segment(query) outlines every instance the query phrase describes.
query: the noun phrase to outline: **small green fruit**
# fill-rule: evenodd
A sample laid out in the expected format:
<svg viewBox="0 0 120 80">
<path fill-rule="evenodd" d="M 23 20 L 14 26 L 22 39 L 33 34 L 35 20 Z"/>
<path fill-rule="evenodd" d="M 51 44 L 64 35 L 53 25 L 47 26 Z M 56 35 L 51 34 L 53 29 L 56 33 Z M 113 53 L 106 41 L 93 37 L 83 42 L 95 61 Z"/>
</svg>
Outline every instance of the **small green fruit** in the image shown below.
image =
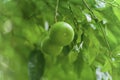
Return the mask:
<svg viewBox="0 0 120 80">
<path fill-rule="evenodd" d="M 58 22 L 56 23 L 51 27 L 49 36 L 51 40 L 51 42 L 55 43 L 57 45 L 61 46 L 65 46 L 69 44 L 73 41 L 74 35 L 74 31 L 72 27 L 72 26 L 65 22 Z"/>
<path fill-rule="evenodd" d="M 44 53 L 56 56 L 60 54 L 62 50 L 63 47 L 57 45 L 51 42 L 49 38 L 45 38 L 42 43 L 41 46 L 42 50 Z"/>
</svg>

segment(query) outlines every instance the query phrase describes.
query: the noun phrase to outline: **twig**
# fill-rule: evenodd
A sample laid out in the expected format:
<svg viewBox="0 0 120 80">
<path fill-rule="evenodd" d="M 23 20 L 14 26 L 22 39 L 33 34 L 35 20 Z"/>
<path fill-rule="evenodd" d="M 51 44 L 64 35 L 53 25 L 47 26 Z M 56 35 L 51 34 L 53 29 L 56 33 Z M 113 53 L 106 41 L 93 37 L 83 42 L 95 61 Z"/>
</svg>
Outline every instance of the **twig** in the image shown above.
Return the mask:
<svg viewBox="0 0 120 80">
<path fill-rule="evenodd" d="M 77 20 L 74 15 L 73 11 L 70 5 L 70 3 L 68 3 L 70 12 L 71 12 L 71 16 L 73 17 L 73 22 L 75 26 L 78 26 L 78 24 Z"/>
<path fill-rule="evenodd" d="M 94 14 L 92 10 L 90 8 L 85 0 L 82 0 L 85 5 L 90 12 L 94 19 L 98 19 L 97 18 Z"/>
<path fill-rule="evenodd" d="M 57 22 L 57 18 L 58 12 L 59 0 L 57 0 L 56 4 L 55 13 L 55 22 Z"/>
<path fill-rule="evenodd" d="M 103 30 L 102 25 L 103 24 L 99 23 L 100 28 L 104 36 L 104 39 L 108 47 L 109 51 L 111 51 L 111 49 L 109 43 L 106 38 L 106 34 L 104 28 Z"/>
</svg>

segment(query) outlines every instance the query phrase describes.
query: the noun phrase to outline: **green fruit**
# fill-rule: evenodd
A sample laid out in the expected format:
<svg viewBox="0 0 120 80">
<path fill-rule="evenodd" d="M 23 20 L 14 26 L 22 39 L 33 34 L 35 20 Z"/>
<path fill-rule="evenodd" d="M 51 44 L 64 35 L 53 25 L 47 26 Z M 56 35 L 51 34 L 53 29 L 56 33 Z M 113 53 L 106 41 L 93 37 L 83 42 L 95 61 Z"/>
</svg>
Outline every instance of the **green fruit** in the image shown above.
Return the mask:
<svg viewBox="0 0 120 80">
<path fill-rule="evenodd" d="M 51 40 L 51 42 L 53 42 L 58 45 L 63 46 L 65 46 L 69 44 L 73 41 L 74 35 L 74 31 L 72 27 L 70 27 L 72 26 L 65 22 L 58 22 L 56 23 L 51 27 L 49 36 Z"/>
<path fill-rule="evenodd" d="M 42 50 L 44 53 L 57 56 L 58 55 L 61 53 L 63 47 L 57 45 L 51 42 L 49 38 L 48 37 L 44 39 L 41 45 Z"/>
</svg>

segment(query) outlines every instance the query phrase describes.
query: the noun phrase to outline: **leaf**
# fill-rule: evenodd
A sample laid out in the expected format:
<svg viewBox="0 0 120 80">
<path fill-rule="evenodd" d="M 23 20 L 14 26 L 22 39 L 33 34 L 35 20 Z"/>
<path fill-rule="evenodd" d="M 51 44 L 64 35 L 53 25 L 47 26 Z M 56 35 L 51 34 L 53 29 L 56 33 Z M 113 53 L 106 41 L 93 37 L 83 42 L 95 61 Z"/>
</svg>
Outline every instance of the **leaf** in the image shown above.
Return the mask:
<svg viewBox="0 0 120 80">
<path fill-rule="evenodd" d="M 83 60 L 83 54 L 79 53 L 77 59 L 74 63 L 74 68 L 75 72 L 77 75 L 79 79 L 80 80 L 86 80 L 90 79 L 91 80 L 95 80 L 95 74 L 91 67 L 90 67 L 88 63 L 85 63 L 87 62 Z M 86 78 L 86 76 L 87 76 L 87 77 Z"/>
<path fill-rule="evenodd" d="M 117 40 L 115 36 L 111 31 L 107 29 L 106 31 L 106 35 L 110 43 L 115 44 L 113 45 L 117 44 Z"/>
<path fill-rule="evenodd" d="M 81 29 L 77 32 L 77 38 L 76 42 L 79 43 L 81 42 L 81 37 L 82 33 L 83 33 Z"/>
<path fill-rule="evenodd" d="M 80 78 L 79 80 L 96 80 L 94 69 L 93 71 L 92 68 L 86 63 L 85 62 L 81 71 Z"/>
<path fill-rule="evenodd" d="M 78 54 L 77 52 L 73 51 L 72 51 L 68 54 L 69 62 L 71 63 L 75 62 L 77 60 Z"/>
<path fill-rule="evenodd" d="M 120 45 L 116 47 L 115 47 L 112 52 L 114 58 L 115 57 L 120 55 Z"/>
<path fill-rule="evenodd" d="M 120 12 L 119 8 L 113 7 L 114 14 L 116 15 L 120 22 Z"/>
<path fill-rule="evenodd" d="M 111 72 L 112 71 L 112 67 L 110 62 L 107 58 L 103 67 L 102 66 L 102 71 L 105 72 L 110 71 Z"/>
<path fill-rule="evenodd" d="M 112 54 L 112 64 L 115 68 L 119 68 L 120 64 L 120 46 L 117 46 L 117 47 L 113 49 Z"/>
<path fill-rule="evenodd" d="M 44 56 L 40 50 L 34 49 L 36 50 L 34 50 L 30 53 L 30 57 L 28 65 L 29 73 L 30 80 L 40 80 L 42 77 L 44 73 L 45 61 Z"/>
<path fill-rule="evenodd" d="M 84 62 L 83 59 L 82 54 L 80 52 L 77 57 L 77 59 L 74 63 L 74 68 L 76 75 L 77 73 L 78 78 L 80 78 L 81 71 L 83 67 Z"/>
<path fill-rule="evenodd" d="M 120 31 L 120 26 L 119 28 L 120 24 L 119 25 L 120 21 L 118 20 L 118 16 L 117 18 L 115 14 L 114 13 L 114 9 L 113 11 L 112 7 L 109 7 L 107 8 L 101 12 L 103 15 L 105 19 L 106 17 L 107 23 L 106 25 L 108 30 L 112 33 L 113 33 L 114 37 L 114 39 L 112 41 L 116 42 L 115 38 L 116 38 L 118 43 L 120 43 L 119 40 L 120 42 L 120 38 L 118 37 L 120 34 L 119 29 Z M 110 47 L 116 47 L 114 45 L 110 45 Z M 109 35 L 113 37 L 111 34 Z M 105 14 L 108 13 L 109 12 L 109 14 Z M 114 21 L 114 22 L 113 23 L 113 21 Z"/>
<path fill-rule="evenodd" d="M 82 49 L 83 55 L 83 59 L 87 62 L 88 62 L 90 66 L 94 61 L 96 57 L 96 55 L 100 53 L 99 50 L 100 52 L 100 47 L 101 45 L 99 41 L 97 40 L 100 40 L 96 38 L 96 35 L 99 35 L 94 32 L 97 30 L 92 29 L 89 25 L 88 30 L 86 28 L 86 35 L 85 35 L 83 40 L 83 44 L 82 48 L 84 49 Z M 87 27 L 87 26 L 86 25 L 86 27 Z"/>
</svg>

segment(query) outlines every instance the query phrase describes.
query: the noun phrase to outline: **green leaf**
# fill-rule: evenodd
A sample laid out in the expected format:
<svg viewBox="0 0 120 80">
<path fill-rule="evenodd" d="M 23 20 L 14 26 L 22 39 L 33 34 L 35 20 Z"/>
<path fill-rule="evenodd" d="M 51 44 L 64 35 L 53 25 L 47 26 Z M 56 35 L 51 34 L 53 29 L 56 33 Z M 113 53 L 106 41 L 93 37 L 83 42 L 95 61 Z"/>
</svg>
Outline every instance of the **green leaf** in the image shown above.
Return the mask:
<svg viewBox="0 0 120 80">
<path fill-rule="evenodd" d="M 108 39 L 109 42 L 115 45 L 116 44 L 118 44 L 117 40 L 115 36 L 111 31 L 107 29 L 106 31 L 106 35 Z"/>
<path fill-rule="evenodd" d="M 114 14 L 116 15 L 120 22 L 120 12 L 119 8 L 115 7 L 113 7 Z"/>
<path fill-rule="evenodd" d="M 45 63 L 45 61 L 43 53 L 39 50 L 35 49 L 36 50 L 33 50 L 30 54 L 28 66 L 29 70 L 29 74 L 30 80 L 40 80 L 42 77 L 44 73 Z"/>
<path fill-rule="evenodd" d="M 78 78 L 80 78 L 80 76 L 84 63 L 83 57 L 81 53 L 79 53 L 77 57 L 77 59 L 74 63 L 74 68 L 76 75 L 77 73 Z"/>
<path fill-rule="evenodd" d="M 112 71 L 112 67 L 110 62 L 107 58 L 103 67 L 102 66 L 102 71 L 105 72 L 110 71 L 111 72 Z"/>
<path fill-rule="evenodd" d="M 72 51 L 68 54 L 69 62 L 70 63 L 72 63 L 76 61 L 78 56 L 78 52 Z"/>
<path fill-rule="evenodd" d="M 82 68 L 80 76 L 80 80 L 88 80 L 88 79 L 92 80 L 96 80 L 94 69 L 93 71 L 92 69 L 88 64 L 84 63 L 83 68 Z"/>
</svg>

